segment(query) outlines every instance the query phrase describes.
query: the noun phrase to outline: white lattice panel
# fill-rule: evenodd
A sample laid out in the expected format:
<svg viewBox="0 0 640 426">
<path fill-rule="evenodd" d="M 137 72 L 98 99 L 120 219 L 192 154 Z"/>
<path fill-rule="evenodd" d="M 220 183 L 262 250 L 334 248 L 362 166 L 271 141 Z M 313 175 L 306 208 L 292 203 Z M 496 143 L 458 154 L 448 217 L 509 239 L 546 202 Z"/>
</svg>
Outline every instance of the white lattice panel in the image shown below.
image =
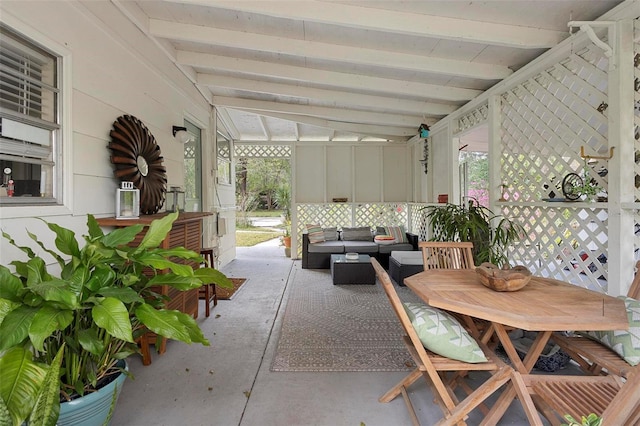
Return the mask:
<svg viewBox="0 0 640 426">
<path fill-rule="evenodd" d="M 234 146 L 234 154 L 236 158 L 242 157 L 249 158 L 282 158 L 286 159 L 291 157 L 291 146 L 287 145 L 264 145 L 244 144 L 237 142 Z"/>
<path fill-rule="evenodd" d="M 519 244 L 513 247 L 509 257 L 513 263 L 525 265 L 535 274 L 573 282 L 603 292 L 607 292 L 607 270 L 606 266 L 607 254 L 607 210 L 602 208 L 560 208 L 533 206 L 511 206 L 503 209 L 503 214 L 518 221 L 526 229 L 526 234 Z"/>
<path fill-rule="evenodd" d="M 513 201 L 535 202 L 549 197 L 552 190 L 558 198 L 563 196 L 560 185 L 564 175 L 573 172 L 583 175 L 584 161 L 580 156 L 581 148 L 588 154 L 607 152 L 606 83 L 607 79 L 604 70 L 608 65 L 599 52 L 594 53 L 591 49 L 584 49 L 580 55 L 575 54 L 566 60 L 502 95 L 502 123 L 503 159 L 502 181 L 507 184 L 506 199 Z M 599 160 L 598 164 L 591 164 L 590 178 L 594 178 L 601 188 L 607 189 L 606 176 L 600 176 L 596 173 L 602 168 L 607 168 L 607 160 Z"/>
</svg>

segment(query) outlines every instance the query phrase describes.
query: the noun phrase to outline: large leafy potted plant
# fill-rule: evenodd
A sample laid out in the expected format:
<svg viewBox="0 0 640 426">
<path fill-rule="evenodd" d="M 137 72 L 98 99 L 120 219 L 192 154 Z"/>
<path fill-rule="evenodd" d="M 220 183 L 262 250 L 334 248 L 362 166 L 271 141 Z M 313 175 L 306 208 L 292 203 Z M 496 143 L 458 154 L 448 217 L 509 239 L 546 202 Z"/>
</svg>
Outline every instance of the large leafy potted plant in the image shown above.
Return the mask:
<svg viewBox="0 0 640 426">
<path fill-rule="evenodd" d="M 485 262 L 501 266 L 508 262 L 506 253 L 509 245 L 516 241 L 524 232 L 522 226 L 502 216 L 494 214 L 491 210 L 479 204 L 477 200 L 471 199 L 467 205 L 448 204 L 423 207 L 424 216 L 428 219 L 433 241 L 459 241 L 472 242 L 474 246 L 473 251 L 474 261 L 477 266 Z"/>
<path fill-rule="evenodd" d="M 26 420 L 31 424 L 54 425 L 57 421 L 60 402 L 74 399 L 95 391 L 117 370 L 123 370 L 118 362 L 139 351 L 136 339 L 149 330 L 159 336 L 188 343 L 210 344 L 192 317 L 179 311 L 165 309 L 165 297 L 157 291 L 158 286 L 170 286 L 182 291 L 189 290 L 211 283 L 230 288 L 232 284 L 222 273 L 210 267 L 194 268 L 187 263 L 198 265 L 203 261 L 200 254 L 184 248 L 163 249 L 158 247 L 164 239 L 178 216 L 177 212 L 152 222 L 137 248 L 129 245 L 143 229 L 143 225 L 133 225 L 104 234 L 93 216 L 88 216 L 88 235 L 84 235 L 85 245 L 80 249 L 74 232 L 52 223 L 47 223 L 48 228 L 55 233 L 56 250 L 48 248 L 32 233 L 27 233 L 40 248 L 55 260 L 60 271 L 57 275 L 48 272 L 45 260 L 27 246 L 20 246 L 4 231 L 3 237 L 26 254 L 28 261 L 16 260 L 12 262 L 15 272 L 0 264 L 0 403 L 0 424 L 20 425 Z"/>
</svg>

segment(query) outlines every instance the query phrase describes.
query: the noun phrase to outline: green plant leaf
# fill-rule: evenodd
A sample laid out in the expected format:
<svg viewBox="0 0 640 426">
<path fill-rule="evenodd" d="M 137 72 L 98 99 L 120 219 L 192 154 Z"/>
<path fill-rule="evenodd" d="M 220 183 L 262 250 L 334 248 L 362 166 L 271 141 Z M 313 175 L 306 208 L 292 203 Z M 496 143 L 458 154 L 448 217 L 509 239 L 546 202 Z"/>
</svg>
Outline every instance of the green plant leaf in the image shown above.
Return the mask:
<svg viewBox="0 0 640 426">
<path fill-rule="evenodd" d="M 173 310 L 156 309 L 146 303 L 138 307 L 135 312 L 136 317 L 150 330 L 159 335 L 168 338 L 181 341 L 187 343 L 192 343 L 191 335 L 184 323 L 179 317 L 186 314 Z"/>
<path fill-rule="evenodd" d="M 43 342 L 47 338 L 56 330 L 64 330 L 73 321 L 73 312 L 70 310 L 62 310 L 56 307 L 44 306 L 36 312 L 29 328 L 29 337 L 34 347 L 39 351 L 44 352 Z"/>
<path fill-rule="evenodd" d="M 112 336 L 128 342 L 133 342 L 131 322 L 129 316 L 126 306 L 119 300 L 111 297 L 107 297 L 92 308 L 93 321 L 100 327 L 106 330 Z"/>
<path fill-rule="evenodd" d="M 40 282 L 49 280 L 50 277 L 46 270 L 46 266 L 43 259 L 38 257 L 31 259 L 24 265 L 25 269 L 20 272 L 26 275 L 27 281 L 27 286 L 31 286 Z M 16 266 L 16 271 L 18 271 L 18 266 L 15 264 L 18 262 L 13 262 L 14 266 Z"/>
<path fill-rule="evenodd" d="M 31 285 L 32 292 L 40 296 L 47 301 L 59 302 L 69 309 L 75 309 L 78 305 L 78 299 L 76 293 L 69 289 L 69 282 L 61 279 L 53 279 L 51 280 Z"/>
<path fill-rule="evenodd" d="M 97 266 L 92 273 L 90 279 L 86 282 L 85 286 L 93 292 L 97 292 L 99 289 L 113 286 L 115 282 L 116 278 L 116 273 L 110 267 L 106 266 Z"/>
<path fill-rule="evenodd" d="M 98 224 L 94 216 L 90 214 L 89 213 L 87 220 L 87 224 L 89 235 L 92 239 L 96 239 L 104 236 L 104 234 L 101 228 Z"/>
<path fill-rule="evenodd" d="M 28 333 L 33 319 L 38 310 L 37 308 L 21 305 L 7 314 L 0 325 L 0 351 L 19 345 L 22 342 L 28 337 Z"/>
<path fill-rule="evenodd" d="M 151 250 L 150 253 L 156 254 L 159 252 L 166 258 L 176 257 L 182 259 L 195 261 L 199 263 L 203 263 L 203 259 L 201 255 L 193 250 L 189 250 L 183 247 L 175 247 L 177 248 L 163 249 Z"/>
<path fill-rule="evenodd" d="M 11 273 L 9 269 L 4 266 L 0 265 L 0 283 L 3 283 L 0 286 L 0 298 L 9 300 L 17 302 L 20 301 L 20 295 L 23 289 L 23 285 L 19 278 L 15 276 Z"/>
<path fill-rule="evenodd" d="M 194 275 L 192 266 L 183 264 L 176 263 L 157 254 L 147 253 L 139 257 L 138 260 L 142 265 L 150 267 L 159 270 L 170 269 L 173 273 L 181 276 L 185 276 L 189 277 Z"/>
<path fill-rule="evenodd" d="M 9 425 L 13 424 L 12 419 L 7 406 L 6 405 L 3 399 L 3 398 L 0 397 L 0 424 L 5 425 Z M 19 425 L 15 425 L 13 426 L 17 426 Z"/>
<path fill-rule="evenodd" d="M 15 347 L 6 351 L 0 359 L 0 395 L 5 402 L 14 424 L 20 425 L 28 418 L 32 410 L 39 392 L 45 379 L 47 368 L 44 364 L 37 363 L 33 361 L 33 357 L 32 352 L 21 347 Z"/>
<path fill-rule="evenodd" d="M 102 238 L 102 243 L 107 247 L 114 248 L 126 245 L 127 244 L 134 240 L 137 235 L 144 229 L 143 225 L 139 224 L 113 230 Z"/>
<path fill-rule="evenodd" d="M 178 218 L 179 212 L 174 212 L 163 217 L 163 218 L 155 220 L 150 224 L 147 232 L 139 246 L 138 245 L 138 250 L 145 250 L 158 247 L 171 229 L 174 221 Z"/>
<path fill-rule="evenodd" d="M 36 242 L 42 249 L 48 253 L 57 261 L 60 266 L 60 268 L 63 268 L 65 263 L 63 258 L 56 252 L 48 248 L 38 239 L 37 235 L 34 234 L 28 231 L 27 232 L 27 233 L 32 240 Z"/>
<path fill-rule="evenodd" d="M 126 304 L 129 304 L 138 302 L 142 303 L 144 300 L 136 291 L 130 288 L 112 287 L 114 286 L 106 286 L 97 290 L 96 293 L 105 297 L 109 297 L 117 299 L 121 301 Z"/>
<path fill-rule="evenodd" d="M 60 375 L 60 368 L 63 356 L 64 348 L 64 344 L 59 350 L 49 368 L 43 381 L 41 389 L 37 396 L 35 405 L 29 418 L 29 426 L 55 426 L 59 417 L 60 405 L 59 393 L 60 387 L 59 377 Z"/>
<path fill-rule="evenodd" d="M 233 288 L 233 282 L 222 273 L 214 268 L 200 268 L 195 270 L 194 271 L 194 275 L 200 279 L 201 279 L 203 284 L 215 284 L 221 287 L 226 288 Z"/>
<path fill-rule="evenodd" d="M 80 330 L 77 335 L 78 341 L 83 349 L 90 353 L 98 356 L 104 352 L 105 347 L 104 342 L 100 339 L 98 335 L 97 330 L 93 329 Z"/>
<path fill-rule="evenodd" d="M 80 252 L 77 240 L 75 238 L 75 233 L 68 229 L 62 227 L 56 224 L 44 221 L 47 225 L 56 235 L 55 244 L 59 251 L 63 253 L 71 256 L 80 257 Z"/>
<path fill-rule="evenodd" d="M 17 245 L 10 235 L 3 231 L 2 232 L 2 236 L 13 246 L 26 253 L 29 258 L 34 258 L 35 254 L 31 248 L 27 246 L 21 246 Z"/>
<path fill-rule="evenodd" d="M 146 286 L 163 285 L 167 285 L 182 291 L 198 288 L 202 286 L 202 281 L 198 278 L 194 276 L 188 277 L 176 275 L 172 273 L 167 273 L 165 274 L 159 274 L 150 279 Z"/>
</svg>

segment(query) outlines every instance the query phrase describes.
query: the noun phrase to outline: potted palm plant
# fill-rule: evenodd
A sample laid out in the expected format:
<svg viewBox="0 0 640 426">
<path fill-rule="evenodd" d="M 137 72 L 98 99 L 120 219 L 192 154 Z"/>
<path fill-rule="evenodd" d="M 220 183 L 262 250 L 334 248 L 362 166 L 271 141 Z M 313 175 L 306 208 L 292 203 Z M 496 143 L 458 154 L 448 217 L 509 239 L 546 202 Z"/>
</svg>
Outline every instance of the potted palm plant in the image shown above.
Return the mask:
<svg viewBox="0 0 640 426">
<path fill-rule="evenodd" d="M 458 241 L 473 242 L 473 253 L 475 265 L 480 265 L 486 262 L 501 266 L 508 262 L 506 252 L 509 245 L 516 241 L 524 232 L 522 226 L 504 217 L 495 214 L 489 209 L 479 204 L 477 200 L 471 199 L 467 205 L 448 204 L 423 207 L 424 216 L 428 219 L 433 241 Z"/>
<path fill-rule="evenodd" d="M 3 237 L 26 254 L 28 261 L 16 260 L 12 262 L 15 272 L 0 264 L 0 402 L 0 424 L 21 425 L 25 420 L 36 425 L 70 424 L 59 415 L 60 406 L 75 405 L 76 401 L 91 397 L 107 382 L 113 382 L 125 369 L 124 359 L 139 350 L 135 340 L 144 333 L 151 331 L 159 336 L 188 343 L 210 344 L 191 315 L 165 308 L 166 297 L 155 291 L 158 286 L 170 286 L 182 291 L 193 289 L 212 283 L 229 288 L 233 285 L 221 272 L 209 267 L 194 269 L 185 262 L 202 263 L 201 254 L 182 248 L 163 249 L 159 247 L 178 216 L 177 212 L 152 222 L 137 248 L 129 245 L 143 229 L 143 225 L 133 225 L 104 234 L 93 216 L 88 215 L 88 235 L 84 235 L 85 245 L 80 249 L 74 232 L 52 223 L 47 223 L 48 228 L 55 233 L 55 249 L 48 248 L 33 233 L 28 234 L 39 247 L 56 261 L 61 273 L 55 275 L 47 271 L 46 261 L 29 247 L 17 245 L 11 237 L 3 231 Z M 103 418 L 95 423 L 83 419 L 81 424 L 106 424 L 112 413 L 119 390 L 117 386 L 106 395 L 111 400 L 101 414 Z"/>
</svg>

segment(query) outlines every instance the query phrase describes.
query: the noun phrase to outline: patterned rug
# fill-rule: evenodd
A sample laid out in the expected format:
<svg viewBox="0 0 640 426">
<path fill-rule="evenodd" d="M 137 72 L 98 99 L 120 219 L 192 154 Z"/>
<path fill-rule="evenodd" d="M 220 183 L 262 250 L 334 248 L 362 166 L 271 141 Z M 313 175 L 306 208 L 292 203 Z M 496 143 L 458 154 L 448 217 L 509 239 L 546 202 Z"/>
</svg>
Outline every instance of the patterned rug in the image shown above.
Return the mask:
<svg viewBox="0 0 640 426">
<path fill-rule="evenodd" d="M 329 271 L 303 270 L 297 266 L 290 289 L 275 356 L 271 366 L 271 371 L 405 371 L 413 368 L 413 363 L 402 342 L 402 329 L 383 290 L 380 285 L 333 285 Z M 408 289 L 396 287 L 402 299 L 416 301 L 416 297 Z"/>
</svg>

